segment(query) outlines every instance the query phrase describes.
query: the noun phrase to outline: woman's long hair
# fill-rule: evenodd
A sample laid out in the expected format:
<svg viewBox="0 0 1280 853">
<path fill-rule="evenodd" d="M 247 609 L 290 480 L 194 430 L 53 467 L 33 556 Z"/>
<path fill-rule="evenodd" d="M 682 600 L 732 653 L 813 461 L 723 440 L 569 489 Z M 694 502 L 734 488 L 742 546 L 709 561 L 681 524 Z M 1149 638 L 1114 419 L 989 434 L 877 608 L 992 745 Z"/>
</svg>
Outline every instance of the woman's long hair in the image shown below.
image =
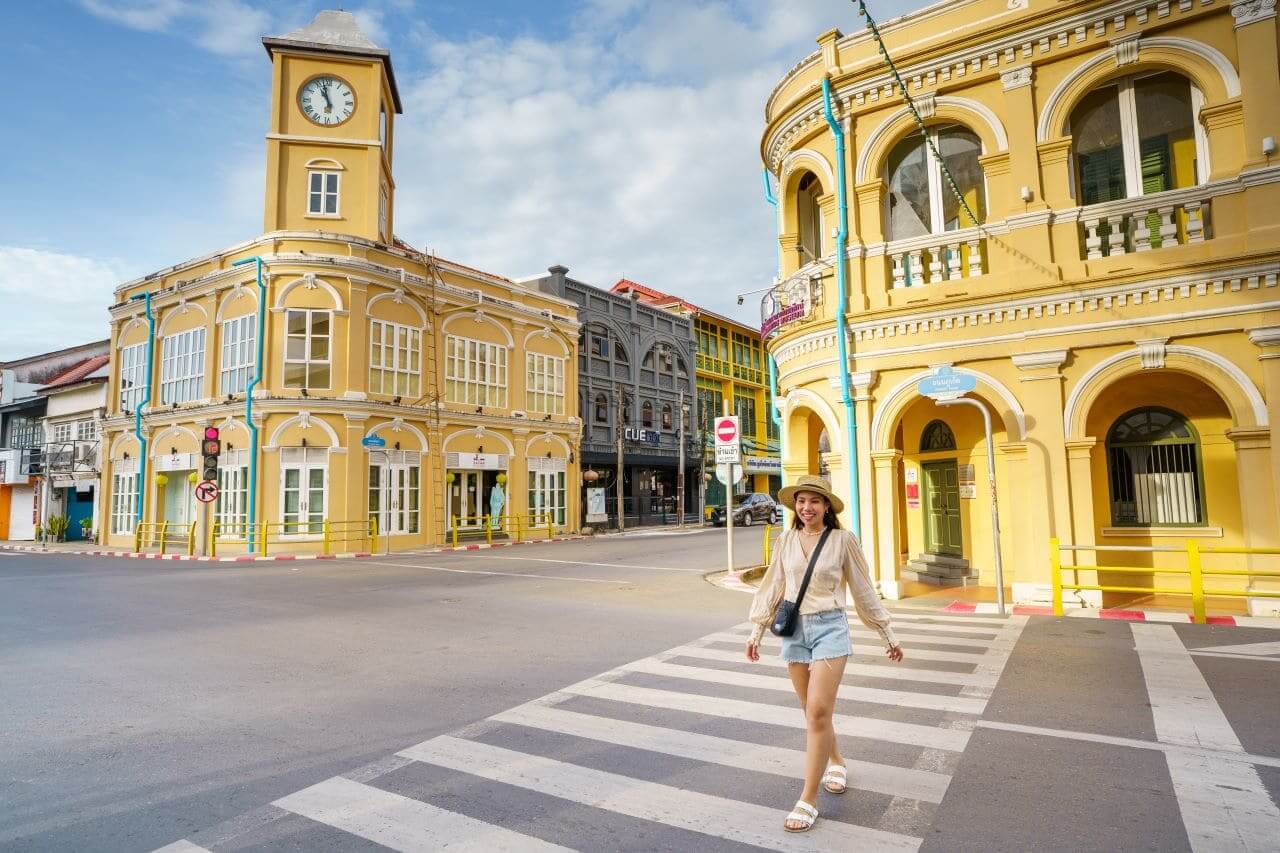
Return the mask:
<svg viewBox="0 0 1280 853">
<path fill-rule="evenodd" d="M 826 508 L 823 518 L 824 526 L 831 529 L 842 529 L 838 517 L 829 500 L 823 498 Z M 793 529 L 798 530 L 803 529 L 804 525 L 797 513 L 792 510 L 793 520 Z"/>
</svg>

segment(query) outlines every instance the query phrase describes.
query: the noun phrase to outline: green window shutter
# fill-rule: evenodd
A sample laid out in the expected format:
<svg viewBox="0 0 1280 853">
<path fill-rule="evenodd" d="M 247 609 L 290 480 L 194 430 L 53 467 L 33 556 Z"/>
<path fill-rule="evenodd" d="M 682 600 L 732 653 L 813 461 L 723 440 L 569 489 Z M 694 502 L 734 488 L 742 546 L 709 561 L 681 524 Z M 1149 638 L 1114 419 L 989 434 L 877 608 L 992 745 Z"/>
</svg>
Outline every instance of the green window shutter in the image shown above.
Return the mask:
<svg viewBox="0 0 1280 853">
<path fill-rule="evenodd" d="M 1144 194 L 1160 193 L 1171 189 L 1173 184 L 1169 146 L 1167 134 L 1141 141 L 1140 150 L 1141 170 Z"/>
<path fill-rule="evenodd" d="M 1117 146 L 1112 148 L 1095 151 L 1078 157 L 1083 204 L 1090 205 L 1125 198 L 1125 183 L 1123 147 Z"/>
</svg>

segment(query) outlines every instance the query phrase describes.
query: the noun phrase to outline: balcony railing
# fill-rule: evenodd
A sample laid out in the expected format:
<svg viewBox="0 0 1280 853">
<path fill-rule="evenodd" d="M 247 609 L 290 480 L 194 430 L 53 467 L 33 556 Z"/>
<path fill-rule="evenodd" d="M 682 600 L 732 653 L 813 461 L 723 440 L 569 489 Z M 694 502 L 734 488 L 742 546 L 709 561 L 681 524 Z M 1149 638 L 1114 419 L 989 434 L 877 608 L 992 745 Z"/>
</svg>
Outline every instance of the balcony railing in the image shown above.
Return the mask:
<svg viewBox="0 0 1280 853">
<path fill-rule="evenodd" d="M 1210 194 L 1203 186 L 1089 206 L 1080 210 L 1081 258 L 1088 260 L 1145 252 L 1170 246 L 1202 243 L 1208 236 Z"/>
<path fill-rule="evenodd" d="M 981 276 L 988 272 L 986 264 L 986 241 L 977 227 L 939 234 L 933 234 L 889 243 L 885 249 L 891 261 L 894 288 L 912 287 Z"/>
</svg>

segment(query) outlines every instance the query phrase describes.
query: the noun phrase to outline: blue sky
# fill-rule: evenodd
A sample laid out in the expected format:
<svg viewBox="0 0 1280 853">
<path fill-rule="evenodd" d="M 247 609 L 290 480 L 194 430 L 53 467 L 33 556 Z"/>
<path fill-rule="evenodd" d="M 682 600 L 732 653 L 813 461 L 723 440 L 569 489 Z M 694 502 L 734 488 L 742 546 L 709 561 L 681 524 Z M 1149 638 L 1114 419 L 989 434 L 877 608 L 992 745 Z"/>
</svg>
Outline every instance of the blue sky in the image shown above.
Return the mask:
<svg viewBox="0 0 1280 853">
<path fill-rule="evenodd" d="M 515 278 L 564 262 L 574 276 L 605 286 L 624 276 L 679 294 L 719 311 L 751 319 L 751 310 L 734 307 L 734 293 L 767 285 L 777 260 L 772 212 L 760 197 L 758 148 L 764 98 L 784 71 L 814 48 L 814 36 L 834 25 L 850 33 L 860 27 L 855 5 L 844 0 L 592 0 L 520 2 L 509 0 L 390 0 L 349 5 L 376 43 L 390 49 L 405 103 L 396 155 L 398 236 L 464 263 Z M 265 135 L 271 70 L 259 38 L 287 33 L 336 3 L 244 0 L 67 0 L 14 5 L 5 11 L 8 31 L 0 68 L 11 84 L 0 128 L 0 192 L 10 203 L 0 206 L 0 314 L 11 320 L 0 343 L 0 360 L 106 336 L 111 288 L 121 281 L 250 238 L 261 231 Z M 923 5 L 919 0 L 880 0 L 869 5 L 881 20 Z"/>
</svg>

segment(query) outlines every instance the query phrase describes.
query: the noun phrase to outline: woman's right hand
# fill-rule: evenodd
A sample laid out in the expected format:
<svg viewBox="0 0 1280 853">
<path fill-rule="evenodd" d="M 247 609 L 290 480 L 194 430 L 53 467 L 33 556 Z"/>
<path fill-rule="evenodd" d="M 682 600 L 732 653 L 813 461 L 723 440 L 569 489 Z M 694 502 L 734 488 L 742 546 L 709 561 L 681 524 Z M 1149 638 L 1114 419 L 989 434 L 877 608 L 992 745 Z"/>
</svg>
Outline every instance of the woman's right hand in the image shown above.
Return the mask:
<svg viewBox="0 0 1280 853">
<path fill-rule="evenodd" d="M 754 662 L 758 662 L 759 658 L 759 643 L 748 641 L 746 648 L 746 656 L 749 661 Z"/>
</svg>

